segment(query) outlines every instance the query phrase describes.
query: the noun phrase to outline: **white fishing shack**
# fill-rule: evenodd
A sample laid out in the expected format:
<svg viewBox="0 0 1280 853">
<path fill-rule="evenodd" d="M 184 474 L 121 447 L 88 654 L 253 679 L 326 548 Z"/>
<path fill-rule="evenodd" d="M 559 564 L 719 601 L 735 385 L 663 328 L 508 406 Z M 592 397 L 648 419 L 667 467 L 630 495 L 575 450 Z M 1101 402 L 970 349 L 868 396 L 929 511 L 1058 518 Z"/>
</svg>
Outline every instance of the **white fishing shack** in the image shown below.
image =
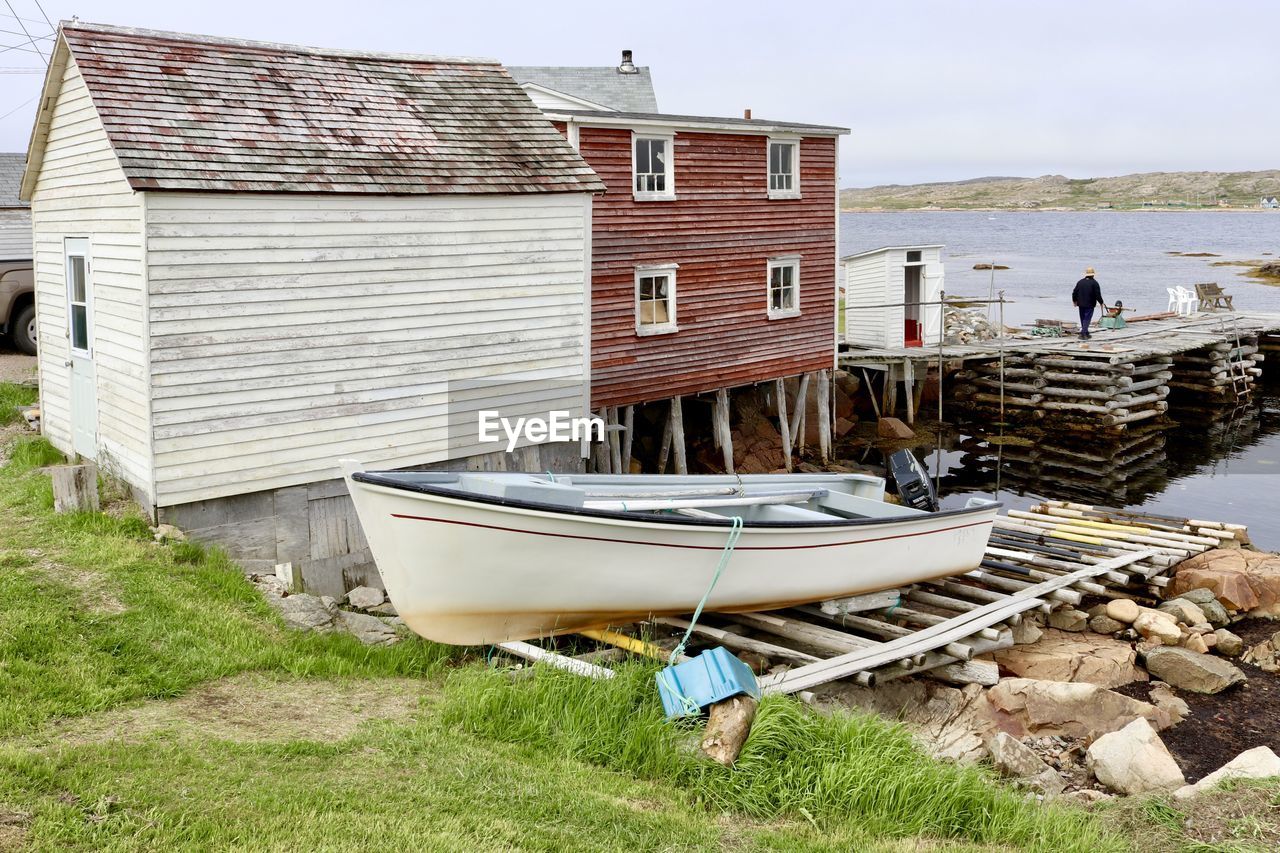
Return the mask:
<svg viewBox="0 0 1280 853">
<path fill-rule="evenodd" d="M 585 414 L 589 391 L 590 204 L 603 184 L 500 64 L 486 60 L 358 53 L 70 23 L 58 32 L 22 181 L 33 215 L 43 433 L 50 442 L 128 483 L 144 507 L 198 539 L 220 543 L 248 570 L 294 562 L 309 589 L 333 595 L 377 577 L 337 467 L 340 456 L 387 468 L 431 466 L 562 470 L 579 460 L 577 443 L 520 440 L 514 453 L 478 439 L 478 415 Z"/>
<path fill-rule="evenodd" d="M 844 280 L 843 295 L 844 343 L 854 346 L 896 348 L 934 345 L 938 343 L 940 313 L 938 303 L 944 288 L 944 268 L 941 258 L 943 245 L 917 245 L 883 247 L 846 256 L 841 259 Z"/>
</svg>

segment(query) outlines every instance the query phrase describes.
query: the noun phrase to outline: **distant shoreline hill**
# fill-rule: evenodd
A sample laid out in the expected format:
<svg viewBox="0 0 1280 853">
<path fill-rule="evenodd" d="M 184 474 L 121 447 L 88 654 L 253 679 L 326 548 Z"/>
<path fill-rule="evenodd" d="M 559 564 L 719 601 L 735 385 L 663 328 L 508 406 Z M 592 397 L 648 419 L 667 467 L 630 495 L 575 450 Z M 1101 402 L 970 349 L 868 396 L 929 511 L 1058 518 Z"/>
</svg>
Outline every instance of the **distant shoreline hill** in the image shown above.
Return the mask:
<svg viewBox="0 0 1280 853">
<path fill-rule="evenodd" d="M 1075 180 L 1057 174 L 1038 177 L 986 177 L 954 182 L 850 188 L 839 191 L 843 210 L 999 209 L 1095 210 L 1100 209 L 1261 209 L 1261 199 L 1280 196 L 1280 170 L 1245 172 L 1160 172 Z"/>
</svg>

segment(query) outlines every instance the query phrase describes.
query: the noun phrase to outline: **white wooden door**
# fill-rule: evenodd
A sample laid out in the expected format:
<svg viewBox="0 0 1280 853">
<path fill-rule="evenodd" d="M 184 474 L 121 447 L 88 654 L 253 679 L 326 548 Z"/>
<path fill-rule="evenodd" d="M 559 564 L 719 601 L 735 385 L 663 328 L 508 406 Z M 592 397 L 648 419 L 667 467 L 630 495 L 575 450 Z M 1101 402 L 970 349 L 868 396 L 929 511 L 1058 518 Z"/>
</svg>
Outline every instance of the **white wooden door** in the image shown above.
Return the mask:
<svg viewBox="0 0 1280 853">
<path fill-rule="evenodd" d="M 923 277 L 924 281 L 923 292 L 925 302 L 936 302 L 943 293 L 945 268 L 942 263 L 929 263 L 924 266 Z M 924 321 L 924 339 L 926 344 L 937 344 L 939 334 L 941 311 L 940 306 L 931 305 L 926 307 L 923 313 Z"/>
<path fill-rule="evenodd" d="M 73 451 L 88 459 L 96 459 L 97 406 L 95 368 L 93 356 L 93 301 L 92 272 L 88 239 L 68 238 L 65 242 L 65 262 L 67 293 L 67 334 L 69 345 L 70 418 Z"/>
</svg>

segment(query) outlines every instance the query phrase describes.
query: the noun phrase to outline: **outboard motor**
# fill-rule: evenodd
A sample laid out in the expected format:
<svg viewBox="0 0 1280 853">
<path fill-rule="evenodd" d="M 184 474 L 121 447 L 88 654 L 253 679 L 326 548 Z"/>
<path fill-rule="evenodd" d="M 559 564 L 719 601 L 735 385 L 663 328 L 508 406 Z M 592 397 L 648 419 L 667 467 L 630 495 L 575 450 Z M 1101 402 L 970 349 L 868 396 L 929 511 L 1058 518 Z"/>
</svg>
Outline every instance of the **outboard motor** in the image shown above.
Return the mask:
<svg viewBox="0 0 1280 853">
<path fill-rule="evenodd" d="M 927 511 L 937 511 L 939 506 L 933 486 L 921 464 L 909 450 L 903 449 L 888 455 L 887 464 L 888 472 L 895 484 L 898 495 L 904 505 Z"/>
</svg>

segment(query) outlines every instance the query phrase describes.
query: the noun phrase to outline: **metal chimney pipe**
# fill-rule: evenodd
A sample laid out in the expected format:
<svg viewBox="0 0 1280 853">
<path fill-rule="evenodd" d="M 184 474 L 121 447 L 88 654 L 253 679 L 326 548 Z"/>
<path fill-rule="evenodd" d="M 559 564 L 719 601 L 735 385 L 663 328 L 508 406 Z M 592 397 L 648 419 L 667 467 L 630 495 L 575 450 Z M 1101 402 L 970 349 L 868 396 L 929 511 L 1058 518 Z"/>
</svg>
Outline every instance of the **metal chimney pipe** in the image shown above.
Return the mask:
<svg viewBox="0 0 1280 853">
<path fill-rule="evenodd" d="M 630 74 L 639 73 L 633 62 L 633 54 L 631 50 L 622 50 L 622 62 L 617 69 L 619 73 Z"/>
</svg>

